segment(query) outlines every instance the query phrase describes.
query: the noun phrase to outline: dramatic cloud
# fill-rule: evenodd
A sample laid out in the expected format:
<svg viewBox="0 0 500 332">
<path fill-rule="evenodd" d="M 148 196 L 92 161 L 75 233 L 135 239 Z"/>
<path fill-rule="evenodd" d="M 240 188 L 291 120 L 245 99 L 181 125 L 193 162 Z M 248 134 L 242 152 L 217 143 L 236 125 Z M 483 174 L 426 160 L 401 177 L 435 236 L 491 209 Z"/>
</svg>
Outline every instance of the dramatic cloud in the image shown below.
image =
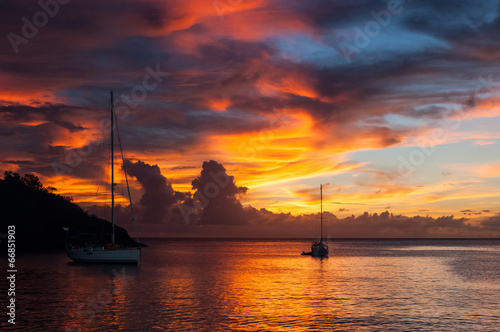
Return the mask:
<svg viewBox="0 0 500 332">
<path fill-rule="evenodd" d="M 238 187 L 233 176 L 228 175 L 224 166 L 213 160 L 203 163 L 201 174 L 192 182 L 195 192 L 192 197 L 186 193 L 175 192 L 166 178 L 161 173 L 156 165 L 152 166 L 140 161 L 134 163 L 126 159 L 125 167 L 131 176 L 135 177 L 142 186 L 144 193 L 139 204 L 135 204 L 134 208 L 139 215 L 138 221 L 141 234 L 148 236 L 171 236 L 233 237 L 254 238 L 270 237 L 315 238 L 319 236 L 319 213 L 295 215 L 288 213 L 274 213 L 268 210 L 242 206 L 240 199 L 249 189 L 245 187 Z M 340 218 L 326 210 L 323 214 L 325 228 L 324 236 L 328 239 L 337 238 L 456 238 L 479 237 L 500 237 L 500 218 L 496 216 L 476 221 L 451 216 L 435 217 L 417 215 L 412 217 L 396 215 L 387 211 L 371 214 L 367 212 Z M 127 226 L 131 218 L 130 207 L 118 204 L 115 211 L 117 223 Z M 94 205 L 87 208 L 87 212 L 109 219 L 109 206 L 100 206 Z M 490 213 L 489 209 L 478 212 L 467 209 L 459 212 L 469 215 L 473 214 Z M 310 189 L 302 193 L 315 195 Z M 340 207 L 339 213 L 350 211 Z"/>
<path fill-rule="evenodd" d="M 125 160 L 124 167 L 125 171 L 133 177 L 135 177 L 142 187 L 144 191 L 139 203 L 143 206 L 144 210 L 142 218 L 142 222 L 147 223 L 154 223 L 159 222 L 167 217 L 168 208 L 172 205 L 183 199 L 185 195 L 179 192 L 175 192 L 172 188 L 171 183 L 162 175 L 158 166 L 156 165 L 150 165 L 139 160 L 135 164 L 129 160 Z"/>
<path fill-rule="evenodd" d="M 236 186 L 233 176 L 229 176 L 223 166 L 215 161 L 203 162 L 201 175 L 192 181 L 192 186 L 196 191 L 193 197 L 203 206 L 200 223 L 205 224 L 227 224 L 231 225 L 248 223 L 248 219 L 245 215 L 245 211 L 239 201 L 239 197 L 247 192 L 248 188 Z"/>
<path fill-rule="evenodd" d="M 137 214 L 150 223 L 172 223 L 180 232 L 185 225 L 179 204 L 198 210 L 197 223 L 208 226 L 251 225 L 316 212 L 319 199 L 307 190 L 327 181 L 336 186 L 325 191 L 325 205 L 338 201 L 347 206 L 334 207 L 340 218 L 383 211 L 389 205 L 394 212 L 412 217 L 424 209 L 432 218 L 465 214 L 473 219 L 494 217 L 499 196 L 497 189 L 500 112 L 499 102 L 500 8 L 498 1 L 386 1 L 314 1 L 256 0 L 240 1 L 162 0 L 126 1 L 70 1 L 44 16 L 43 0 L 1 1 L 0 81 L 4 87 L 0 94 L 0 171 L 34 172 L 46 183 L 85 206 L 104 203 L 88 194 L 95 185 L 95 173 L 107 176 L 109 172 L 100 160 L 108 140 L 109 90 L 113 89 L 123 146 L 129 159 L 127 166 L 134 174 L 133 193 L 142 195 Z M 230 174 L 239 181 L 223 189 L 200 209 L 212 171 Z"/>
</svg>

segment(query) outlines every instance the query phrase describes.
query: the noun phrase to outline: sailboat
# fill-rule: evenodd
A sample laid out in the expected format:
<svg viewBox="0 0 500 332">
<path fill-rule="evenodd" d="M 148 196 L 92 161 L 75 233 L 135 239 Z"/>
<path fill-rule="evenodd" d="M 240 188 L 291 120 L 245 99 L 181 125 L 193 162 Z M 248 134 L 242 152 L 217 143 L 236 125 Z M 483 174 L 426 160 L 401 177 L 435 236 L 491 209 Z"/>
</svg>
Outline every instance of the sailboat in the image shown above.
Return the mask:
<svg viewBox="0 0 500 332">
<path fill-rule="evenodd" d="M 72 245 L 67 242 L 67 254 L 69 258 L 76 262 L 103 263 L 119 263 L 136 264 L 139 262 L 140 254 L 140 248 L 122 248 L 119 244 L 115 242 L 115 225 L 114 186 L 116 185 L 114 182 L 114 123 L 116 118 L 114 110 L 113 91 L 111 91 L 111 105 L 110 109 L 111 113 L 111 194 L 111 211 L 112 227 L 111 242 L 105 245 L 98 245 L 100 246 L 86 244 L 82 246 L 78 245 Z M 121 148 L 121 142 L 119 138 L 120 150 Z M 68 231 L 68 227 L 63 229 Z M 129 195 L 130 199 L 130 191 L 128 189 Z M 127 181 L 127 189 L 128 187 L 128 179 Z"/>
<path fill-rule="evenodd" d="M 327 245 L 323 243 L 323 228 L 322 207 L 322 185 L 320 185 L 321 204 L 320 211 L 321 227 L 321 231 L 320 242 L 316 242 L 312 244 L 311 248 L 311 252 L 302 252 L 301 255 L 309 255 L 315 257 L 324 257 L 328 256 L 329 252 L 328 246 Z"/>
</svg>

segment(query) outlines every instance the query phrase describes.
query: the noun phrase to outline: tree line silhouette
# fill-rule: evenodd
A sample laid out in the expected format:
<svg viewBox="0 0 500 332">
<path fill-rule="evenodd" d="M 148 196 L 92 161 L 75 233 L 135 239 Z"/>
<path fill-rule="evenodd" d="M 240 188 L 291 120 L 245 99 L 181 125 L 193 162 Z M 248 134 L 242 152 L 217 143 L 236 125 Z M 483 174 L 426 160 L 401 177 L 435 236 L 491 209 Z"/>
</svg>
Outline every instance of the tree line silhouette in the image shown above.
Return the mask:
<svg viewBox="0 0 500 332">
<path fill-rule="evenodd" d="M 0 178 L 0 222 L 1 228 L 0 233 L 7 233 L 7 225 L 15 225 L 16 233 L 16 250 L 56 250 L 65 248 L 66 233 L 62 227 L 69 227 L 69 236 L 78 237 L 77 242 L 90 242 L 96 245 L 110 242 L 110 235 L 112 231 L 112 226 L 110 222 L 90 215 L 78 205 L 72 202 L 72 198 L 55 194 L 56 188 L 44 186 L 36 175 L 27 174 L 23 177 L 11 171 L 6 171 L 3 179 Z M 138 246 L 137 242 L 131 238 L 126 230 L 116 225 L 116 242 L 123 246 Z M 6 247 L 6 239 L 0 239 L 2 247 Z"/>
</svg>

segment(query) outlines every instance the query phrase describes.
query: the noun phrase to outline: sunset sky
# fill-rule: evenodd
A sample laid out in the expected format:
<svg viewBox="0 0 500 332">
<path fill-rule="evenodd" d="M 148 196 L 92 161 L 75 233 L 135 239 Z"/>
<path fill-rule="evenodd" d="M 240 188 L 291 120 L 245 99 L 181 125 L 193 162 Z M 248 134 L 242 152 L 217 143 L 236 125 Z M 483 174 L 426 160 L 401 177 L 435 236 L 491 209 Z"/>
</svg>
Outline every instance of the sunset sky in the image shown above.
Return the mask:
<svg viewBox="0 0 500 332">
<path fill-rule="evenodd" d="M 390 211 L 393 215 L 466 218 L 467 224 L 488 221 L 499 235 L 500 171 L 500 3 L 496 1 L 341 1 L 267 1 L 263 0 L 167 1 L 94 1 L 42 0 L 46 9 L 36 1 L 17 1 L 0 1 L 0 84 L 0 170 L 36 174 L 46 184 L 85 207 L 103 203 L 96 194 L 96 186 L 109 171 L 105 159 L 108 145 L 100 145 L 103 123 L 109 118 L 109 90 L 114 90 L 124 152 L 129 162 L 133 200 L 148 210 L 148 187 L 173 199 L 161 213 L 168 214 L 194 191 L 191 181 L 200 176 L 203 163 L 212 160 L 223 166 L 236 185 L 228 196 L 264 216 L 313 214 L 319 211 L 319 184 L 324 183 L 324 209 L 339 218 Z M 147 172 L 155 172 L 154 164 L 161 170 L 157 179 L 166 187 L 158 189 L 142 177 Z M 144 219 L 145 225 L 162 223 Z"/>
</svg>

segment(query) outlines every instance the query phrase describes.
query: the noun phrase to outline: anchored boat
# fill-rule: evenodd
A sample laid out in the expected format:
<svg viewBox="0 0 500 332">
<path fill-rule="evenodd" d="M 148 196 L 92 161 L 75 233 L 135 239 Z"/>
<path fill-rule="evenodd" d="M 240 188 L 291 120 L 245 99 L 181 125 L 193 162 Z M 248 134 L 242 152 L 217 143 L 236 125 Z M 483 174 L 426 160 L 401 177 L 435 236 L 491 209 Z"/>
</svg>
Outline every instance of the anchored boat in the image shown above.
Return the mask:
<svg viewBox="0 0 500 332">
<path fill-rule="evenodd" d="M 320 208 L 321 230 L 320 241 L 312 244 L 310 252 L 302 252 L 301 255 L 309 255 L 315 257 L 323 257 L 328 256 L 329 252 L 328 246 L 324 243 L 323 242 L 323 228 L 322 207 L 322 185 L 320 185 L 321 206 Z"/>
<path fill-rule="evenodd" d="M 112 227 L 111 242 L 104 245 L 94 245 L 86 243 L 83 245 L 71 244 L 68 239 L 66 243 L 68 257 L 76 262 L 103 263 L 117 263 L 138 264 L 140 257 L 140 248 L 124 248 L 115 242 L 115 223 L 114 188 L 116 184 L 114 182 L 114 128 L 116 120 L 116 116 L 114 110 L 113 91 L 111 91 L 111 105 L 110 109 L 111 115 L 111 198 L 111 215 Z M 128 187 L 128 179 L 125 171 L 125 177 L 127 184 L 127 188 L 130 200 L 130 191 Z M 121 142 L 117 126 L 118 139 L 121 151 Z M 134 223 L 133 210 L 131 210 Z M 63 229 L 69 231 L 68 227 Z M 129 202 L 132 209 L 132 204 L 133 203 Z M 123 160 L 123 152 L 122 154 L 122 162 Z"/>
</svg>

